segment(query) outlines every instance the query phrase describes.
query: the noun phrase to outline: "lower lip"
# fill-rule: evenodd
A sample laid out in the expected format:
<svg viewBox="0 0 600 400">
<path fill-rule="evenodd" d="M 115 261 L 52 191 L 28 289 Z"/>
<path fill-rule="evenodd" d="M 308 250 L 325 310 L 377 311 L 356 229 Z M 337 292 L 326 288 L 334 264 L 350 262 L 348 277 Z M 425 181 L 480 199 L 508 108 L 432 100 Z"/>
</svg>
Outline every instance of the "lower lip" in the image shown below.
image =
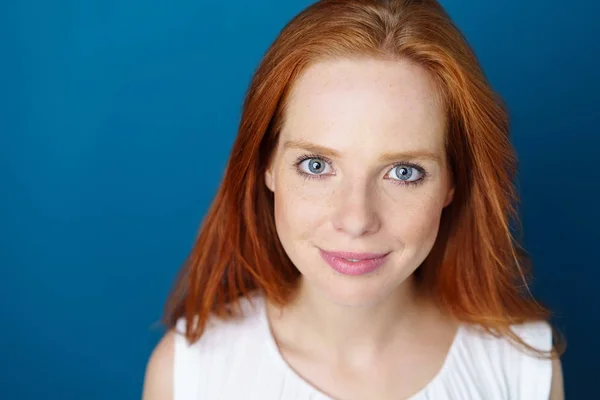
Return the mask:
<svg viewBox="0 0 600 400">
<path fill-rule="evenodd" d="M 335 271 L 345 275 L 355 276 L 368 274 L 380 268 L 386 261 L 388 257 L 388 254 L 378 258 L 362 260 L 361 261 L 353 262 L 348 261 L 344 258 L 336 257 L 320 249 L 320 253 L 322 257 Z"/>
</svg>

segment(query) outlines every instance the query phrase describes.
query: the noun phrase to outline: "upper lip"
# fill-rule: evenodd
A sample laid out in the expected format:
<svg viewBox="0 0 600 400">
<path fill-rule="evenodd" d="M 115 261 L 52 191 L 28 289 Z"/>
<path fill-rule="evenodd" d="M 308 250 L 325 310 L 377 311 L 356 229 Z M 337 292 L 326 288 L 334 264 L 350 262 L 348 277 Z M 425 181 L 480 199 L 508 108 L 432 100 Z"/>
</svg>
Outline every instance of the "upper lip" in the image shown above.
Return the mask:
<svg viewBox="0 0 600 400">
<path fill-rule="evenodd" d="M 339 258 L 358 260 L 364 260 L 381 258 L 385 256 L 390 253 L 374 253 L 364 252 L 358 253 L 354 252 L 334 251 L 330 251 L 320 250 L 331 256 Z"/>
</svg>

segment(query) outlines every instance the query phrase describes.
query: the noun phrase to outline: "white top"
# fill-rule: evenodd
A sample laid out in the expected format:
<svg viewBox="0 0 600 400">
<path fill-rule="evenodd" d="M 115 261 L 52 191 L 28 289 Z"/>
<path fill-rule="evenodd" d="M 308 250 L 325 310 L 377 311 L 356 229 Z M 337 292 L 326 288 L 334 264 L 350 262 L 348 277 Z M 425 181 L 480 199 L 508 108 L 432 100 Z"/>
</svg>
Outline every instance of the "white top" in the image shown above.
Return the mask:
<svg viewBox="0 0 600 400">
<path fill-rule="evenodd" d="M 286 362 L 281 355 L 269 328 L 264 298 L 256 296 L 251 302 L 245 299 L 241 301 L 244 318 L 226 321 L 211 320 L 200 340 L 190 346 L 183 335 L 176 334 L 174 358 L 174 400 L 214 400 L 218 399 L 269 400 L 333 400 L 298 375 Z M 493 400 L 500 399 L 523 400 L 548 400 L 550 392 L 552 369 L 551 360 L 535 358 L 519 350 L 506 339 L 492 336 L 478 329 L 463 324 L 459 329 L 441 369 L 425 388 L 412 396 L 408 400 Z M 545 321 L 513 326 L 513 330 L 530 345 L 540 350 L 549 351 L 552 345 L 551 327 Z M 182 334 L 185 330 L 185 320 L 179 319 L 176 330 Z"/>
</svg>

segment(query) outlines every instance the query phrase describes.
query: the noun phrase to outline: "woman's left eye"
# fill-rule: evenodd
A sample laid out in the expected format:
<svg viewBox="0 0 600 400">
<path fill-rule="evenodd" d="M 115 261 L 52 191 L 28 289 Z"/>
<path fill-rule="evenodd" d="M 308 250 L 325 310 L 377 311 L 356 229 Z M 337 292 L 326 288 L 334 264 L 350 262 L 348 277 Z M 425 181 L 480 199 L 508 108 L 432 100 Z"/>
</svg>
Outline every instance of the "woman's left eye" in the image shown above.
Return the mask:
<svg viewBox="0 0 600 400">
<path fill-rule="evenodd" d="M 388 172 L 387 176 L 392 179 L 404 182 L 415 182 L 420 180 L 423 176 L 423 172 L 413 166 L 400 164 L 401 165 L 397 165 Z"/>
</svg>

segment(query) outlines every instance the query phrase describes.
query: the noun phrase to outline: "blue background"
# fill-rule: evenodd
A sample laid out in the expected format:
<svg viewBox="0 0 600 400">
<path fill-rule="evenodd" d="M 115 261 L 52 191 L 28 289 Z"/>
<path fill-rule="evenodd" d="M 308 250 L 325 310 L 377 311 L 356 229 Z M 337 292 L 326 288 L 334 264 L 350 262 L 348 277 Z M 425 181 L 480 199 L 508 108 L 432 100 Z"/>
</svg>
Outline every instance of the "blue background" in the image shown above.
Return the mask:
<svg viewBox="0 0 600 400">
<path fill-rule="evenodd" d="M 221 178 L 237 128 L 243 96 L 254 68 L 283 25 L 310 2 L 270 0 L 253 1 L 81 0 L 43 1 L 19 0 L 0 4 L 0 223 L 1 309 L 0 396 L 4 399 L 132 399 L 140 396 L 146 359 L 162 333 L 155 325 L 175 275 L 192 244 L 198 227 Z M 526 245 L 536 264 L 535 292 L 553 308 L 570 344 L 563 360 L 568 398 L 591 398 L 597 394 L 597 363 L 600 356 L 598 278 L 599 190 L 597 161 L 600 143 L 598 123 L 600 8 L 596 0 L 551 1 L 447 0 L 442 2 L 474 47 L 493 86 L 505 97 L 513 117 L 513 140 L 520 157 L 520 181 Z"/>
</svg>

